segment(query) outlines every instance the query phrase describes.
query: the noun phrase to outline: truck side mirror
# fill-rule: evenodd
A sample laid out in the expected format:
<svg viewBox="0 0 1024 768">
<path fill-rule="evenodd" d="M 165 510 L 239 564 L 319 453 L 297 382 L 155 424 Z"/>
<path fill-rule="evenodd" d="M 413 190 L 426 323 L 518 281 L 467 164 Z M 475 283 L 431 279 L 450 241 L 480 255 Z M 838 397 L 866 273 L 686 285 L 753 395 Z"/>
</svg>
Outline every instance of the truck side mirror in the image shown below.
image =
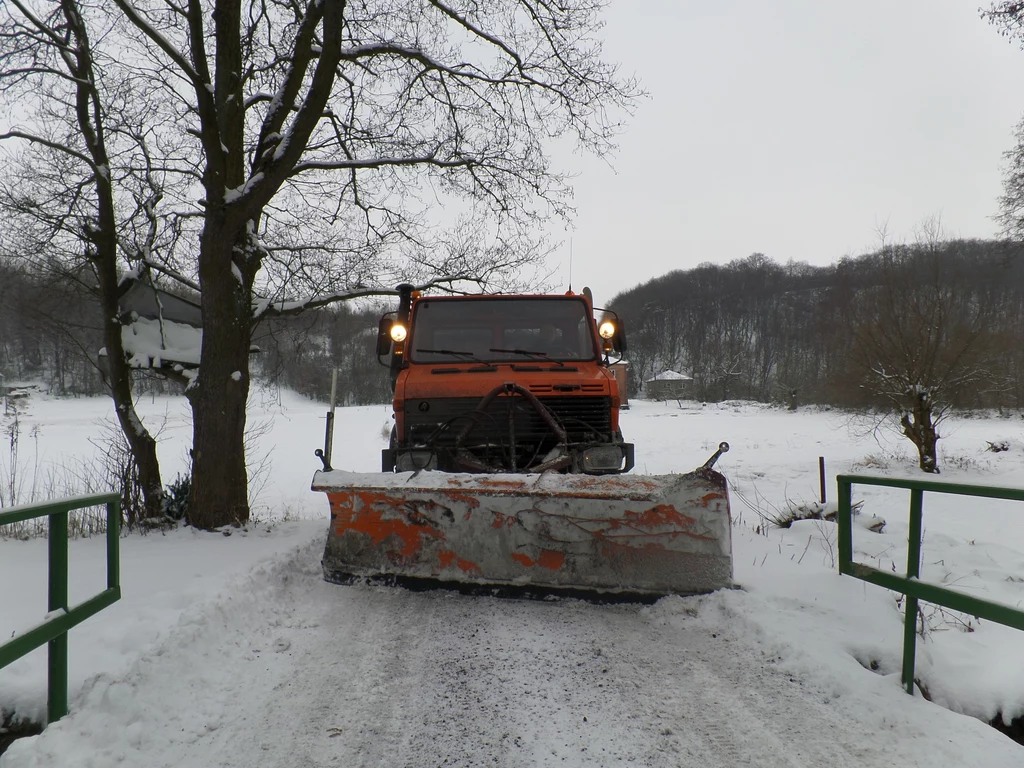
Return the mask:
<svg viewBox="0 0 1024 768">
<path fill-rule="evenodd" d="M 392 345 L 391 330 L 394 321 L 393 312 L 380 317 L 376 348 L 378 359 L 390 354 Z"/>
<path fill-rule="evenodd" d="M 627 351 L 626 335 L 624 321 L 619 319 L 617 323 L 617 331 L 612 340 L 614 349 L 620 356 L 624 356 Z"/>
</svg>

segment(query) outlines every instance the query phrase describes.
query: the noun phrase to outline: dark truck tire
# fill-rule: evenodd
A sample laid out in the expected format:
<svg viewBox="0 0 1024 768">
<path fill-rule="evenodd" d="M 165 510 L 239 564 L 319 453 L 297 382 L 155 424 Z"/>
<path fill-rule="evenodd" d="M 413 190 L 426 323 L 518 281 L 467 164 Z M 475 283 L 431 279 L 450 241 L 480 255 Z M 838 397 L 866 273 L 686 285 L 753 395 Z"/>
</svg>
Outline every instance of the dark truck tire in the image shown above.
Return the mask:
<svg viewBox="0 0 1024 768">
<path fill-rule="evenodd" d="M 391 473 L 395 472 L 396 460 L 397 426 L 393 426 L 390 437 L 389 444 L 389 448 L 382 450 L 382 472 L 387 473 Z"/>
</svg>

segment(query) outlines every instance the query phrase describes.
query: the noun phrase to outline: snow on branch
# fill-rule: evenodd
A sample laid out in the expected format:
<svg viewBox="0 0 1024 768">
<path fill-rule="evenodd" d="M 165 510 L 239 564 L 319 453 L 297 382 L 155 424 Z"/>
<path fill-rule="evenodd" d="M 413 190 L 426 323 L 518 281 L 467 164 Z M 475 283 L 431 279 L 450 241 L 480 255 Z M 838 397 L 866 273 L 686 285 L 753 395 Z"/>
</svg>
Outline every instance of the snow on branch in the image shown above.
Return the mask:
<svg viewBox="0 0 1024 768">
<path fill-rule="evenodd" d="M 481 163 L 478 159 L 467 158 L 456 160 L 441 160 L 434 154 L 429 155 L 406 157 L 387 157 L 359 160 L 354 159 L 333 161 L 321 160 L 311 160 L 299 163 L 291 170 L 290 175 L 294 176 L 306 171 L 315 170 L 358 170 L 375 169 L 393 166 L 431 165 L 440 168 L 467 168 Z"/>
<path fill-rule="evenodd" d="M 399 290 L 379 287 L 356 286 L 351 289 L 298 300 L 284 301 L 273 301 L 269 299 L 258 299 L 253 306 L 253 320 L 258 321 L 269 316 L 287 316 L 345 301 L 361 298 L 399 296 Z M 438 278 L 413 286 L 414 291 L 425 291 L 435 287 L 453 292 L 455 283 L 475 282 L 479 284 L 480 279 L 465 275 L 452 275 Z"/>
</svg>

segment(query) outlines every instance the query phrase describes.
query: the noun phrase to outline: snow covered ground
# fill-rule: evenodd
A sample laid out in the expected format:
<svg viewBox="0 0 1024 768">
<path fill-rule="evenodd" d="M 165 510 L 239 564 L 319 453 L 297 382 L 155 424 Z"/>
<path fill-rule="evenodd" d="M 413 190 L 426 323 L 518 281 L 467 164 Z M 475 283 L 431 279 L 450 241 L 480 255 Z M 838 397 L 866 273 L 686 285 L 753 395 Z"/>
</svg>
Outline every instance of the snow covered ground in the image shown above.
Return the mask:
<svg viewBox="0 0 1024 768">
<path fill-rule="evenodd" d="M 918 646 L 918 673 L 934 702 L 905 695 L 899 684 L 903 618 L 891 593 L 835 573 L 835 526 L 814 520 L 765 531 L 762 516 L 818 498 L 817 456 L 826 456 L 832 497 L 836 472 L 913 474 L 913 460 L 902 443 L 835 412 L 781 410 L 742 404 L 711 405 L 637 402 L 623 416 L 623 431 L 637 446 L 637 472 L 686 471 L 704 462 L 722 439 L 733 446 L 717 465 L 732 483 L 736 580 L 744 589 L 695 598 L 667 598 L 652 606 L 598 606 L 572 601 L 530 602 L 324 584 L 318 571 L 328 504 L 308 490 L 323 432 L 325 407 L 285 393 L 254 398 L 250 422 L 267 424 L 252 455 L 266 462 L 255 510 L 260 522 L 230 536 L 185 530 L 122 539 L 123 600 L 71 632 L 71 714 L 38 737 L 20 740 L 0 760 L 0 768 L 28 766 L 567 765 L 1019 766 L 1024 763 L 1024 749 L 977 719 L 1024 714 L 1024 635 L 1011 629 L 926 608 L 929 628 Z M 925 496 L 924 578 L 1017 606 L 1024 597 L 1024 522 L 1022 504 Z M 1024 420 L 993 417 L 954 420 L 940 446 L 945 479 L 1024 487 Z M 51 400 L 33 396 L 22 419 L 21 457 L 33 456 L 32 464 L 66 466 L 91 451 L 109 407 L 104 400 Z M 36 623 L 45 611 L 45 541 L 0 541 L 0 638 Z M 858 527 L 854 536 L 858 561 L 905 569 L 908 493 L 864 486 L 853 489 L 865 512 L 888 521 L 881 535 Z M 358 471 L 375 471 L 390 425 L 388 406 L 339 410 L 334 465 Z M 45 708 L 45 651 L 40 650 L 0 672 L 0 707 L 39 717 Z M 148 423 L 164 422 L 160 453 L 168 479 L 183 469 L 189 412 L 180 398 L 157 398 L 141 404 Z M 103 542 L 93 538 L 72 543 L 72 600 L 87 597 L 103 587 Z M 990 453 L 986 441 L 1007 440 L 1010 451 Z"/>
</svg>

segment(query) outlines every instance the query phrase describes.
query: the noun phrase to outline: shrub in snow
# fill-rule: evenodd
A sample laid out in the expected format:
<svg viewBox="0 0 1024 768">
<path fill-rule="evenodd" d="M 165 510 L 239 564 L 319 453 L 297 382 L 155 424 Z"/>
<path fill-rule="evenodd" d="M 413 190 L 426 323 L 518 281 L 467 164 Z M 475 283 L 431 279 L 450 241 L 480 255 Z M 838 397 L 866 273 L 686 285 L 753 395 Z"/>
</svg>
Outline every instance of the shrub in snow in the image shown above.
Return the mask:
<svg viewBox="0 0 1024 768">
<path fill-rule="evenodd" d="M 42 732 L 42 724 L 37 722 L 16 716 L 14 712 L 4 709 L 0 709 L 0 755 L 4 752 L 15 739 L 37 735 Z"/>
<path fill-rule="evenodd" d="M 835 501 L 824 504 L 814 501 L 807 503 L 798 503 L 787 499 L 785 506 L 781 508 L 773 507 L 771 512 L 764 515 L 765 520 L 771 525 L 778 528 L 790 528 L 794 522 L 801 520 L 822 520 L 835 522 L 838 514 L 838 505 Z M 886 521 L 873 515 L 866 518 L 860 518 L 863 501 L 859 501 L 851 505 L 855 521 L 859 526 L 876 533 L 880 533 L 884 528 Z"/>
<path fill-rule="evenodd" d="M 188 499 L 190 491 L 191 481 L 190 476 L 177 475 L 174 481 L 165 488 L 164 497 L 164 515 L 172 520 L 179 521 L 185 519 L 188 507 Z"/>
</svg>

